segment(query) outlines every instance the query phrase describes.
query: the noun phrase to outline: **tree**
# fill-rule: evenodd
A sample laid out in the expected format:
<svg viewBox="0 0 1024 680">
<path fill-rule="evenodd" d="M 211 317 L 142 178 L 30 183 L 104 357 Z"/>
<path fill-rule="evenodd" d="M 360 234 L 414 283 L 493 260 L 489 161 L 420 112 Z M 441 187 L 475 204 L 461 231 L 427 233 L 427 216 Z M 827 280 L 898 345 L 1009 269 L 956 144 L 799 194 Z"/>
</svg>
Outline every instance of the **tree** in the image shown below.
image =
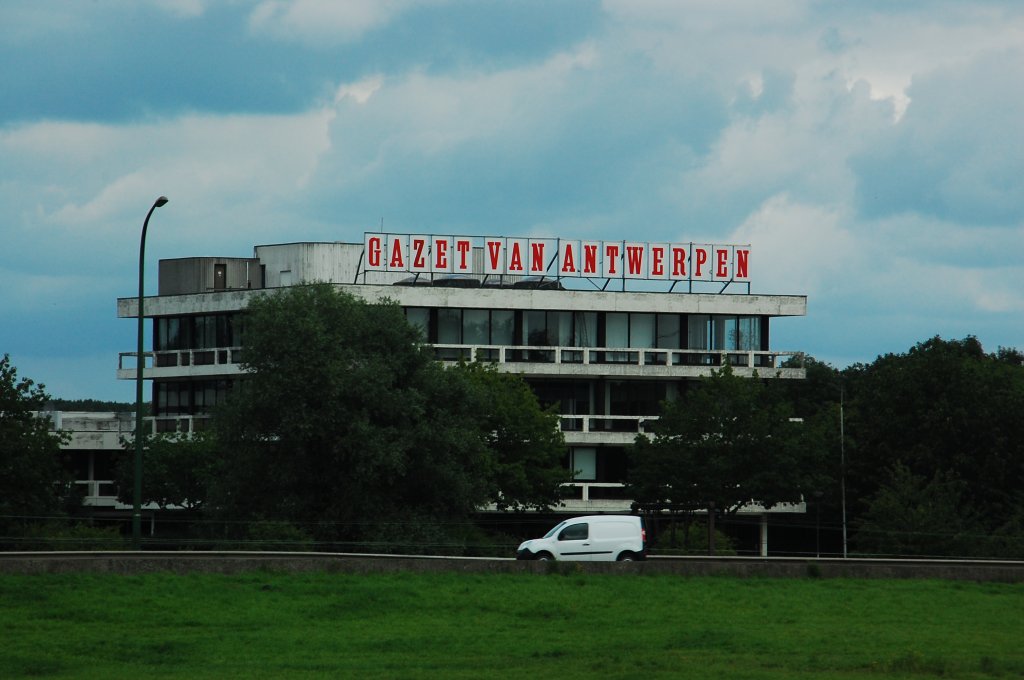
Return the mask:
<svg viewBox="0 0 1024 680">
<path fill-rule="evenodd" d="M 255 300 L 246 311 L 244 341 L 246 378 L 213 420 L 221 450 L 210 490 L 210 509 L 236 519 L 285 520 L 302 526 L 320 541 L 364 541 L 396 533 L 395 526 L 415 524 L 443 526 L 449 519 L 464 518 L 491 500 L 512 507 L 543 504 L 552 490 L 535 491 L 533 484 L 548 484 L 546 473 L 555 443 L 554 421 L 523 397 L 520 384 L 480 368 L 443 369 L 421 345 L 418 331 L 406 322 L 401 309 L 391 301 L 369 304 L 325 283 L 292 288 Z M 528 474 L 516 473 L 538 461 L 541 468 Z"/>
<path fill-rule="evenodd" d="M 206 500 L 216 454 L 216 443 L 214 437 L 206 432 L 198 432 L 191 435 L 180 433 L 149 435 L 144 443 L 143 466 L 142 504 L 154 503 L 163 509 L 172 506 L 190 509 L 200 509 Z M 134 440 L 124 440 L 124 455 L 117 457 L 116 472 L 120 501 L 131 504 L 134 479 Z"/>
<path fill-rule="evenodd" d="M 60 463 L 60 448 L 67 436 L 50 431 L 50 418 L 33 413 L 42 410 L 49 399 L 42 384 L 38 385 L 28 378 L 18 378 L 17 371 L 5 353 L 0 361 L 0 531 L 5 536 L 10 536 L 17 526 L 60 514 L 74 498 L 71 485 L 62 475 Z"/>
<path fill-rule="evenodd" d="M 638 502 L 690 512 L 700 509 L 731 514 L 750 503 L 770 508 L 780 503 L 801 501 L 802 496 L 819 485 L 819 444 L 801 423 L 792 421 L 790 406 L 760 380 L 738 377 L 727 367 L 702 381 L 676 400 L 663 403 L 661 417 L 653 427 L 653 437 L 638 435 L 631 456 L 628 490 Z"/>
<path fill-rule="evenodd" d="M 495 367 L 474 363 L 461 365 L 456 370 L 462 373 L 469 384 L 474 384 L 479 389 L 481 402 L 474 407 L 491 461 L 489 498 L 499 510 L 547 509 L 561 501 L 561 484 L 571 481 L 571 472 L 561 464 L 566 450 L 564 438 L 559 429 L 559 416 L 554 405 L 542 410 L 535 394 L 520 376 L 497 371 Z"/>
<path fill-rule="evenodd" d="M 964 556 L 976 554 L 977 536 L 981 532 L 972 514 L 964 505 L 965 483 L 950 473 L 939 469 L 930 479 L 913 473 L 904 465 L 897 463 L 886 471 L 888 478 L 868 504 L 867 509 L 857 523 L 857 542 L 860 550 L 871 554 L 908 556 Z"/>
<path fill-rule="evenodd" d="M 905 469 L 911 479 L 931 482 L 939 472 L 963 485 L 958 511 L 974 515 L 984 532 L 1002 531 L 1019 517 L 1019 490 L 1024 487 L 1024 369 L 1018 352 L 1001 348 L 996 355 L 986 354 L 977 339 L 946 340 L 936 337 L 916 345 L 906 353 L 881 356 L 873 364 L 853 366 L 843 373 L 851 398 L 847 412 L 847 430 L 855 446 L 848 454 L 850 496 L 869 508 L 893 492 L 888 471 L 898 465 Z M 885 513 L 874 513 L 875 526 L 884 526 Z M 903 519 L 891 514 L 888 518 L 896 528 Z"/>
</svg>

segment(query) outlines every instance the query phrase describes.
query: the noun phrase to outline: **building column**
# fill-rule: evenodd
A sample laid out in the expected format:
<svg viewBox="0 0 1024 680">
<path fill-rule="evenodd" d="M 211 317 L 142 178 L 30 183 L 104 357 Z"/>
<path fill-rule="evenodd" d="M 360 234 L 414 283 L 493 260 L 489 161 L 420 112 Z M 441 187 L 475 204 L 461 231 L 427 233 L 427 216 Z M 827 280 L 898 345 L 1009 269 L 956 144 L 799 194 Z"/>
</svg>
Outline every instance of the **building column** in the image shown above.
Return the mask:
<svg viewBox="0 0 1024 680">
<path fill-rule="evenodd" d="M 759 542 L 760 548 L 760 557 L 768 557 L 768 514 L 765 513 L 760 516 L 760 538 Z"/>
</svg>

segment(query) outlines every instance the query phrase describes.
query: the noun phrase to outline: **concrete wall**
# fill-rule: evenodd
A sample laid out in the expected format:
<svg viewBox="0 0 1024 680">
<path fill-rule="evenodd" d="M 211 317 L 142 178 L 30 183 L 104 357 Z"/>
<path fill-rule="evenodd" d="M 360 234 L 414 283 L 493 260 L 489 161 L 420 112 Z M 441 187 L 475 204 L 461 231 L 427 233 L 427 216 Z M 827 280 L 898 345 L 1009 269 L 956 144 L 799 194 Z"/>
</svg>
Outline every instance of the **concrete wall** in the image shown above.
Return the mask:
<svg viewBox="0 0 1024 680">
<path fill-rule="evenodd" d="M 919 578 L 1024 583 L 1024 562 L 1005 562 L 899 560 L 748 558 L 701 558 L 651 559 L 645 562 L 620 563 L 548 562 L 521 562 L 509 559 L 382 556 L 361 556 L 338 554 L 286 553 L 125 552 L 121 553 L 0 553 L 0 573 L 42 574 L 79 572 L 129 574 L 166 572 L 175 573 L 240 573 L 258 571 L 293 573 L 317 572 L 373 573 L 414 572 L 516 573 L 550 573 L 670 574 L 682 577 L 717 576 L 788 578 Z"/>
<path fill-rule="evenodd" d="M 255 255 L 266 268 L 266 287 L 270 288 L 322 281 L 341 283 L 355 283 L 363 244 L 335 243 L 293 243 L 275 245 L 255 246 Z"/>
<path fill-rule="evenodd" d="M 52 431 L 62 431 L 71 434 L 71 440 L 61 446 L 63 450 L 121 450 L 120 438 L 134 432 L 134 413 L 59 411 L 44 411 L 36 413 L 50 418 Z"/>
<path fill-rule="evenodd" d="M 202 293 L 215 290 L 215 265 L 224 265 L 226 274 L 223 290 L 243 290 L 263 288 L 260 260 L 249 258 L 193 257 L 189 258 L 160 260 L 158 291 L 160 295 L 176 295 Z"/>
<path fill-rule="evenodd" d="M 338 288 L 371 302 L 389 298 L 404 306 L 421 307 L 454 307 L 484 309 L 511 309 L 675 313 L 786 316 L 805 316 L 807 308 L 807 296 L 741 295 L 721 295 L 701 293 L 566 291 L 523 289 L 450 288 L 382 285 L 350 285 L 338 284 Z M 252 296 L 271 292 L 254 290 L 218 292 L 194 295 L 176 295 L 145 299 L 146 316 L 162 316 L 195 313 L 229 312 L 244 309 Z M 119 298 L 118 313 L 119 318 L 135 317 L 137 313 L 137 298 Z M 267 279 L 271 280 L 271 271 L 268 266 Z"/>
</svg>

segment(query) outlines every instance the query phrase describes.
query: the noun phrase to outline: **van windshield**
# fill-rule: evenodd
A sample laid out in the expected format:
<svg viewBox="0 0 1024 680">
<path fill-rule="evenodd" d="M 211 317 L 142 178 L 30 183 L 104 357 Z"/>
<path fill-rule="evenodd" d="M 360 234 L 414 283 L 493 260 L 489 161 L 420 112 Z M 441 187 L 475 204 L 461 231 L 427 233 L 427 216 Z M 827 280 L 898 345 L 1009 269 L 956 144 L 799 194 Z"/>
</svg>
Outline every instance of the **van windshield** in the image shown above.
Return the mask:
<svg viewBox="0 0 1024 680">
<path fill-rule="evenodd" d="M 553 536 L 562 528 L 567 524 L 567 520 L 560 523 L 554 527 L 546 534 L 544 536 L 545 539 L 550 538 Z"/>
</svg>

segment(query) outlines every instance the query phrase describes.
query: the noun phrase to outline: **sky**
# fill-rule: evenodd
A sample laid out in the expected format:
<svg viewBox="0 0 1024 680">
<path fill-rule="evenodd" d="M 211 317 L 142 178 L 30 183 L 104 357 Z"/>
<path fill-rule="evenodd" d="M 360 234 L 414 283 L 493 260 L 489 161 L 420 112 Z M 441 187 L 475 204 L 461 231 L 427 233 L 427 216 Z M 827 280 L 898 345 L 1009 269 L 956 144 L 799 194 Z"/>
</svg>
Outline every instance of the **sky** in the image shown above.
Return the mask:
<svg viewBox="0 0 1024 680">
<path fill-rule="evenodd" d="M 987 351 L 1024 345 L 1024 3 L 1014 1 L 838 2 L 738 0 L 475 1 L 417 0 L 4 0 L 0 5 L 0 352 L 56 398 L 133 401 L 134 383 L 115 379 L 119 353 L 135 350 L 136 321 L 116 317 L 116 299 L 137 295 L 140 226 L 156 196 L 170 198 L 151 218 L 146 243 L 146 290 L 154 295 L 158 259 L 197 256 L 251 257 L 253 245 L 299 241 L 361 241 L 365 231 L 620 240 L 751 244 L 751 293 L 807 295 L 808 315 L 773 322 L 772 350 L 803 351 L 838 368 L 905 351 L 936 335 L 952 340 L 975 335 Z"/>
</svg>

